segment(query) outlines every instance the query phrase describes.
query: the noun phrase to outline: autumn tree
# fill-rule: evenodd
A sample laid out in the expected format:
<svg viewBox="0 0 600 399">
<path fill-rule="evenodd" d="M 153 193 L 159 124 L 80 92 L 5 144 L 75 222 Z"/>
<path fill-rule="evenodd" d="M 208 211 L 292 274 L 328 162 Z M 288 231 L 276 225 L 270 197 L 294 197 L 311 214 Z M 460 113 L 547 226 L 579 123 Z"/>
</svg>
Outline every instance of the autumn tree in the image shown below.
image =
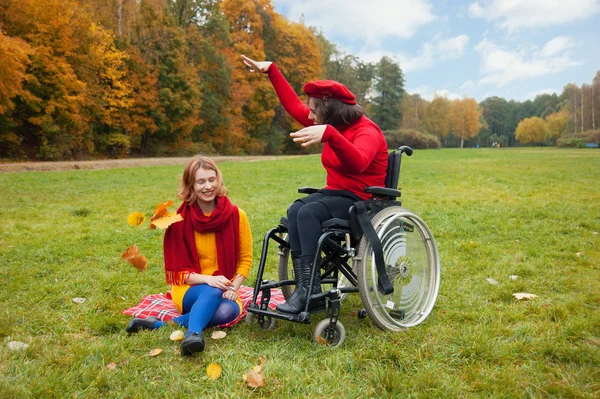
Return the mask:
<svg viewBox="0 0 600 399">
<path fill-rule="evenodd" d="M 517 127 L 515 135 L 518 141 L 523 144 L 536 144 L 543 143 L 546 136 L 546 126 L 545 121 L 538 117 L 531 117 L 520 121 Z"/>
<path fill-rule="evenodd" d="M 384 56 L 377 65 L 376 70 L 375 77 L 373 105 L 372 109 L 374 122 L 378 124 L 382 130 L 391 130 L 396 129 L 400 126 L 402 119 L 400 105 L 405 92 L 404 87 L 404 78 L 403 73 L 399 65 L 388 57 Z"/>
<path fill-rule="evenodd" d="M 405 94 L 401 102 L 400 111 L 402 118 L 401 125 L 403 129 L 412 129 L 423 132 L 427 130 L 427 114 L 428 104 L 426 100 L 422 99 L 419 94 L 412 94 L 414 95 Z"/>
<path fill-rule="evenodd" d="M 567 124 L 568 116 L 569 118 L 567 111 L 563 109 L 563 110 L 549 115 L 545 118 L 546 122 L 545 141 L 549 144 L 555 144 L 557 139 L 565 132 Z"/>
<path fill-rule="evenodd" d="M 439 141 L 441 137 L 446 137 L 450 131 L 450 101 L 445 97 L 435 95 L 434 99 L 427 105 L 427 131 L 434 135 Z"/>
<path fill-rule="evenodd" d="M 450 120 L 453 132 L 460 140 L 460 148 L 463 148 L 465 140 L 474 137 L 478 134 L 480 127 L 480 120 L 479 122 L 480 112 L 479 107 L 476 101 L 472 98 L 465 98 L 461 100 L 457 99 L 452 101 L 450 108 Z"/>
<path fill-rule="evenodd" d="M 31 53 L 31 48 L 26 42 L 18 38 L 11 38 L 3 34 L 0 24 L 0 54 L 5 55 L 0 58 L 0 156 L 14 156 L 20 153 L 19 147 L 22 140 L 11 130 L 15 127 L 11 117 L 14 106 L 13 99 L 17 96 L 23 94 L 23 84 L 26 77 L 26 69 L 30 63 L 28 57 Z"/>
</svg>

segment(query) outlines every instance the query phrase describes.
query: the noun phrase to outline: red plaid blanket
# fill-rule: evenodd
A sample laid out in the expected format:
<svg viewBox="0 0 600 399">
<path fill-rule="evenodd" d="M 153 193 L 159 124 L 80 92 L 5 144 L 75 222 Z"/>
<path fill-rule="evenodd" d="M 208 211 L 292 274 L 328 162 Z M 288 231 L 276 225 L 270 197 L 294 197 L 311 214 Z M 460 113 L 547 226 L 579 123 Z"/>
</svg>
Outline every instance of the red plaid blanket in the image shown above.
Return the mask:
<svg viewBox="0 0 600 399">
<path fill-rule="evenodd" d="M 167 321 L 173 318 L 181 315 L 175 307 L 172 301 L 170 291 L 165 294 L 154 294 L 146 296 L 141 300 L 139 304 L 131 308 L 125 310 L 121 313 L 131 316 L 141 318 L 155 317 L 163 321 Z M 225 324 L 217 326 L 218 328 L 232 327 L 245 317 L 247 313 L 247 309 L 251 302 L 254 292 L 253 288 L 242 285 L 239 289 L 238 293 L 243 305 L 242 313 L 234 320 Z M 275 309 L 276 304 L 284 303 L 285 299 L 280 290 L 272 290 L 269 308 Z M 260 301 L 261 293 L 259 293 L 256 301 Z"/>
</svg>

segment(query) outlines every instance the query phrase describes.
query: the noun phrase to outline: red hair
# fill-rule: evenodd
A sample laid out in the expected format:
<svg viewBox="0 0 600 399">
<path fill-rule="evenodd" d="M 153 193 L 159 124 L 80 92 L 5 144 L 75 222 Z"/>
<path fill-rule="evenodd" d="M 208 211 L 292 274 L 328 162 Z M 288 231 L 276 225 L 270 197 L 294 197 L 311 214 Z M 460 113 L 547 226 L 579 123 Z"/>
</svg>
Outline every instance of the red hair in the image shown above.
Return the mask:
<svg viewBox="0 0 600 399">
<path fill-rule="evenodd" d="M 197 155 L 192 158 L 185 167 L 182 178 L 181 185 L 178 195 L 178 198 L 189 204 L 196 202 L 197 198 L 194 188 L 195 181 L 195 177 L 197 170 L 201 169 L 214 171 L 216 173 L 217 183 L 216 196 L 225 196 L 229 193 L 223 183 L 222 175 L 215 162 L 211 159 L 203 156 Z"/>
</svg>

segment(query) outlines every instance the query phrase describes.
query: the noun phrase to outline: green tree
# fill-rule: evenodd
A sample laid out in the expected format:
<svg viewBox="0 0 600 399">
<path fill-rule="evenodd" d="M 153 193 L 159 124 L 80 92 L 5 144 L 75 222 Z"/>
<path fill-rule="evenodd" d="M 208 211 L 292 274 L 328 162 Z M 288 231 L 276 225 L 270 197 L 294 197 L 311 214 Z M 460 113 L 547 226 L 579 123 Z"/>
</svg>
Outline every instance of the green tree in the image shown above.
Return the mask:
<svg viewBox="0 0 600 399">
<path fill-rule="evenodd" d="M 374 90 L 375 95 L 372 101 L 373 104 L 372 109 L 374 122 L 378 124 L 382 130 L 391 130 L 396 129 L 401 126 L 402 117 L 400 105 L 405 93 L 403 73 L 399 65 L 388 57 L 384 56 L 376 66 Z"/>
</svg>

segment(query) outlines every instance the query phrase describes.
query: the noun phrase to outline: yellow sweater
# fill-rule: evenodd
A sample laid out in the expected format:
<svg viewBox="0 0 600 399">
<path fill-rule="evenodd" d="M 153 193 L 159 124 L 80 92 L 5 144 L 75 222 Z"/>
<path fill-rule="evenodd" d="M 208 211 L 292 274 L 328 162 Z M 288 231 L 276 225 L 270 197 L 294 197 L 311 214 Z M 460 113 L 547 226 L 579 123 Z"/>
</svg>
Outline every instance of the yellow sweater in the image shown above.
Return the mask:
<svg viewBox="0 0 600 399">
<path fill-rule="evenodd" d="M 211 275 L 218 269 L 216 240 L 215 232 L 201 233 L 195 232 L 195 242 L 203 274 L 207 275 Z M 252 238 L 250 226 L 247 216 L 243 210 L 239 208 L 239 226 L 240 248 L 239 261 L 235 272 L 244 276 L 248 277 L 250 269 L 252 265 Z M 182 313 L 182 302 L 185 294 L 190 286 L 186 284 L 181 285 L 173 285 L 171 291 L 172 299 L 177 309 Z M 241 312 L 242 304 L 238 297 L 237 301 Z"/>
</svg>

